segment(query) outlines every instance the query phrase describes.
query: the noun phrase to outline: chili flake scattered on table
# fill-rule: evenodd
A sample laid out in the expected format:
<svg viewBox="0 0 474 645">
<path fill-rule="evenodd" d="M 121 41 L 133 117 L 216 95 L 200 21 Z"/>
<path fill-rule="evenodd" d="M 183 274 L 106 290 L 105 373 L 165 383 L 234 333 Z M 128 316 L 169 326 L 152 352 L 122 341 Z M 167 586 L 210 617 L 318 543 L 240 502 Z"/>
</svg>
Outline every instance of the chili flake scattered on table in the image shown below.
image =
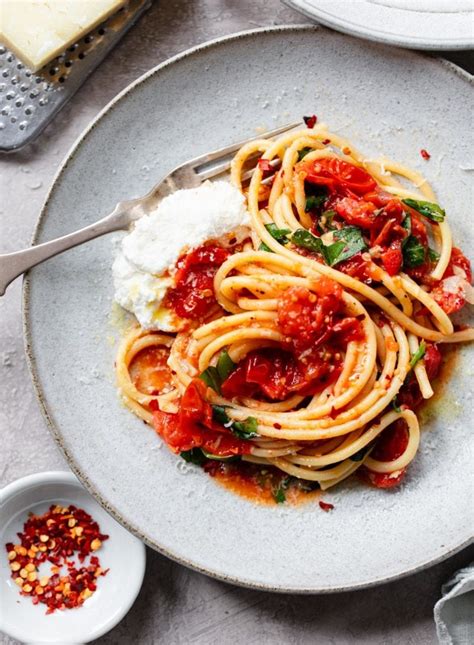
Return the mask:
<svg viewBox="0 0 474 645">
<path fill-rule="evenodd" d="M 105 576 L 108 571 L 101 568 L 99 558 L 93 554 L 86 563 L 86 558 L 99 549 L 108 536 L 101 533 L 98 523 L 85 511 L 73 505 L 66 507 L 53 504 L 43 516 L 30 513 L 21 533 L 17 533 L 20 544 L 7 543 L 6 548 L 12 577 L 21 590 L 22 595 L 31 597 L 33 604 L 44 603 L 47 607 L 47 615 L 58 609 L 67 609 L 81 606 L 96 590 L 98 577 Z M 51 575 L 40 576 L 39 567 L 46 562 L 51 563 Z M 82 566 L 70 559 L 76 555 Z"/>
<path fill-rule="evenodd" d="M 421 148 L 420 153 L 423 159 L 428 160 L 432 157 L 426 149 L 422 149 Z"/>
</svg>

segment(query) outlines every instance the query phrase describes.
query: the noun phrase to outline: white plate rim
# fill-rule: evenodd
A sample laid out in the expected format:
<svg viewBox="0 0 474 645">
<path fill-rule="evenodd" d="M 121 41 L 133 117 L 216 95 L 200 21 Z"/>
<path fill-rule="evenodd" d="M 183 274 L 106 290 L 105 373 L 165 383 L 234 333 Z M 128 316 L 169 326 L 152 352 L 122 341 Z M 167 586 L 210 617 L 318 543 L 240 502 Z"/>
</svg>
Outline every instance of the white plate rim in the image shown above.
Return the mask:
<svg viewBox="0 0 474 645">
<path fill-rule="evenodd" d="M 474 536 L 463 540 L 440 554 L 390 576 L 381 576 L 360 583 L 333 587 L 303 587 L 276 586 L 235 577 L 200 565 L 173 552 L 168 548 L 163 547 L 123 517 L 118 509 L 113 505 L 95 488 L 65 445 L 60 431 L 56 426 L 49 411 L 38 374 L 32 346 L 29 312 L 30 300 L 30 273 L 26 272 L 23 281 L 22 317 L 25 354 L 38 404 L 51 434 L 73 472 L 85 488 L 113 518 L 148 546 L 174 561 L 198 572 L 227 583 L 242 587 L 279 593 L 312 594 L 338 593 L 368 588 L 391 582 L 419 572 L 446 559 L 474 543 Z M 164 61 L 143 74 L 117 94 L 93 119 L 78 137 L 64 157 L 54 177 L 41 209 L 33 234 L 31 244 L 36 244 L 41 233 L 43 224 L 46 218 L 48 206 L 59 180 L 82 143 L 100 120 L 124 97 L 149 78 L 177 62 L 220 44 L 267 33 L 315 32 L 326 29 L 318 25 L 300 24 L 298 25 L 282 25 L 245 30 L 210 40 L 186 50 Z M 413 55 L 435 61 L 474 86 L 474 78 L 464 70 L 453 63 L 441 58 L 434 58 L 412 51 Z"/>
<path fill-rule="evenodd" d="M 380 43 L 389 44 L 399 47 L 421 50 L 443 50 L 447 51 L 468 50 L 474 47 L 474 37 L 462 39 L 434 39 L 398 34 L 393 34 L 370 27 L 365 27 L 342 16 L 337 16 L 330 12 L 325 11 L 322 7 L 309 7 L 298 0 L 281 0 L 290 8 L 325 26 L 350 35 Z"/>
</svg>

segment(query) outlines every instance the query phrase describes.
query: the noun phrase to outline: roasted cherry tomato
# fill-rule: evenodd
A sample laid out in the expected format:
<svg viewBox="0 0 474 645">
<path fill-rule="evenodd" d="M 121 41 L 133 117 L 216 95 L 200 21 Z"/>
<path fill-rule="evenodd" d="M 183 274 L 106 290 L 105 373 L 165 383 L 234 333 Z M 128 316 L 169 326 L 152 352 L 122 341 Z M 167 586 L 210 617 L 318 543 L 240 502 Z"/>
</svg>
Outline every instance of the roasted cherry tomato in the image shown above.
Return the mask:
<svg viewBox="0 0 474 645">
<path fill-rule="evenodd" d="M 403 257 L 401 249 L 401 245 L 399 241 L 398 243 L 393 243 L 389 249 L 382 253 L 382 260 L 383 266 L 387 273 L 391 276 L 397 275 L 400 271 L 403 261 Z"/>
<path fill-rule="evenodd" d="M 203 318 L 209 310 L 216 302 L 213 286 L 213 282 L 216 271 L 230 255 L 229 251 L 215 244 L 207 244 L 195 249 L 180 259 L 176 265 L 177 269 L 175 278 L 176 286 L 168 291 L 165 304 L 173 309 L 179 317 L 193 320 Z"/>
<path fill-rule="evenodd" d="M 241 440 L 235 436 L 227 429 L 212 420 L 212 409 L 209 403 L 205 400 L 206 386 L 200 379 L 193 379 L 186 389 L 181 400 L 179 414 L 169 414 L 156 409 L 153 413 L 153 421 L 155 429 L 173 451 L 178 453 L 196 448 L 202 448 L 208 453 L 220 456 L 229 456 L 249 453 L 251 445 L 248 441 Z"/>
<path fill-rule="evenodd" d="M 361 227 L 369 230 L 375 226 L 377 221 L 377 209 L 372 203 L 350 197 L 344 197 L 335 204 L 336 213 L 341 217 L 349 224 Z"/>
<path fill-rule="evenodd" d="M 372 452 L 371 457 L 379 461 L 392 461 L 399 458 L 405 451 L 407 447 L 409 438 L 406 422 L 402 419 L 399 419 L 393 423 L 382 431 Z"/>
<path fill-rule="evenodd" d="M 343 194 L 351 192 L 357 195 L 361 195 L 375 189 L 377 185 L 374 179 L 364 169 L 337 158 L 322 158 L 314 161 L 303 163 L 302 168 L 306 173 L 305 180 L 314 184 L 327 186 L 330 192 L 339 191 Z"/>
<path fill-rule="evenodd" d="M 360 470 L 360 475 L 365 481 L 378 488 L 386 489 L 396 487 L 402 480 L 406 473 L 406 468 L 403 469 L 394 473 L 377 473 L 369 470 L 369 469 L 362 467 Z"/>
</svg>

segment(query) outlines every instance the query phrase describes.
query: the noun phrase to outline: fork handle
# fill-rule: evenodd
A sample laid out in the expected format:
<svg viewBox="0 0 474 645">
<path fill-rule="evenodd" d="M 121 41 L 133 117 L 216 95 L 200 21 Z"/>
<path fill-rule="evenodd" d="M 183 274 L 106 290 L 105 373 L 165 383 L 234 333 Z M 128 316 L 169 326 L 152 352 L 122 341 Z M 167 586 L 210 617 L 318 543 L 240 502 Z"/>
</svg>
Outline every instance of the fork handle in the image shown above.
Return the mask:
<svg viewBox="0 0 474 645">
<path fill-rule="evenodd" d="M 131 223 L 130 213 L 119 203 L 112 213 L 91 225 L 72 233 L 32 247 L 11 253 L 0 255 L 0 296 L 3 296 L 10 283 L 16 278 L 31 268 L 69 249 L 105 234 L 125 228 Z"/>
</svg>

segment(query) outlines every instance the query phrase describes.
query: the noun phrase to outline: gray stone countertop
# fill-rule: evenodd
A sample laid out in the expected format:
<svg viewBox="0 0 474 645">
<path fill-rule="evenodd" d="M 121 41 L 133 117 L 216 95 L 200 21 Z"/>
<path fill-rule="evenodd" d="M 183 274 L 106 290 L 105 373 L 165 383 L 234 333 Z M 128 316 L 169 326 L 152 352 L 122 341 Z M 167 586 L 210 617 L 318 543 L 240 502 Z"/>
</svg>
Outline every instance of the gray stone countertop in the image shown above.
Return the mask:
<svg viewBox="0 0 474 645">
<path fill-rule="evenodd" d="M 97 641 L 104 644 L 227 644 L 240 645 L 280 643 L 303 644 L 309 643 L 343 645 L 350 643 L 424 645 L 437 643 L 432 615 L 433 605 L 439 597 L 441 584 L 456 570 L 472 560 L 473 550 L 466 550 L 426 571 L 381 587 L 350 593 L 314 596 L 279 595 L 233 587 L 185 568 L 148 549 L 147 573 L 141 593 L 128 615 L 114 630 Z M 162 0 L 156 2 L 89 79 L 38 140 L 21 151 L 1 157 L 0 252 L 13 251 L 29 244 L 36 218 L 58 166 L 75 139 L 96 114 L 125 86 L 153 66 L 173 55 L 206 40 L 245 29 L 279 24 L 308 22 L 305 18 L 276 0 Z M 0 460 L 1 486 L 30 473 L 48 470 L 68 470 L 67 464 L 48 433 L 34 395 L 24 356 L 21 321 L 21 283 L 19 279 L 0 302 L 0 434 L 2 441 Z M 459 52 L 445 56 L 472 72 L 474 67 L 472 53 Z M 6 645 L 14 642 L 3 635 L 0 642 Z"/>
</svg>

